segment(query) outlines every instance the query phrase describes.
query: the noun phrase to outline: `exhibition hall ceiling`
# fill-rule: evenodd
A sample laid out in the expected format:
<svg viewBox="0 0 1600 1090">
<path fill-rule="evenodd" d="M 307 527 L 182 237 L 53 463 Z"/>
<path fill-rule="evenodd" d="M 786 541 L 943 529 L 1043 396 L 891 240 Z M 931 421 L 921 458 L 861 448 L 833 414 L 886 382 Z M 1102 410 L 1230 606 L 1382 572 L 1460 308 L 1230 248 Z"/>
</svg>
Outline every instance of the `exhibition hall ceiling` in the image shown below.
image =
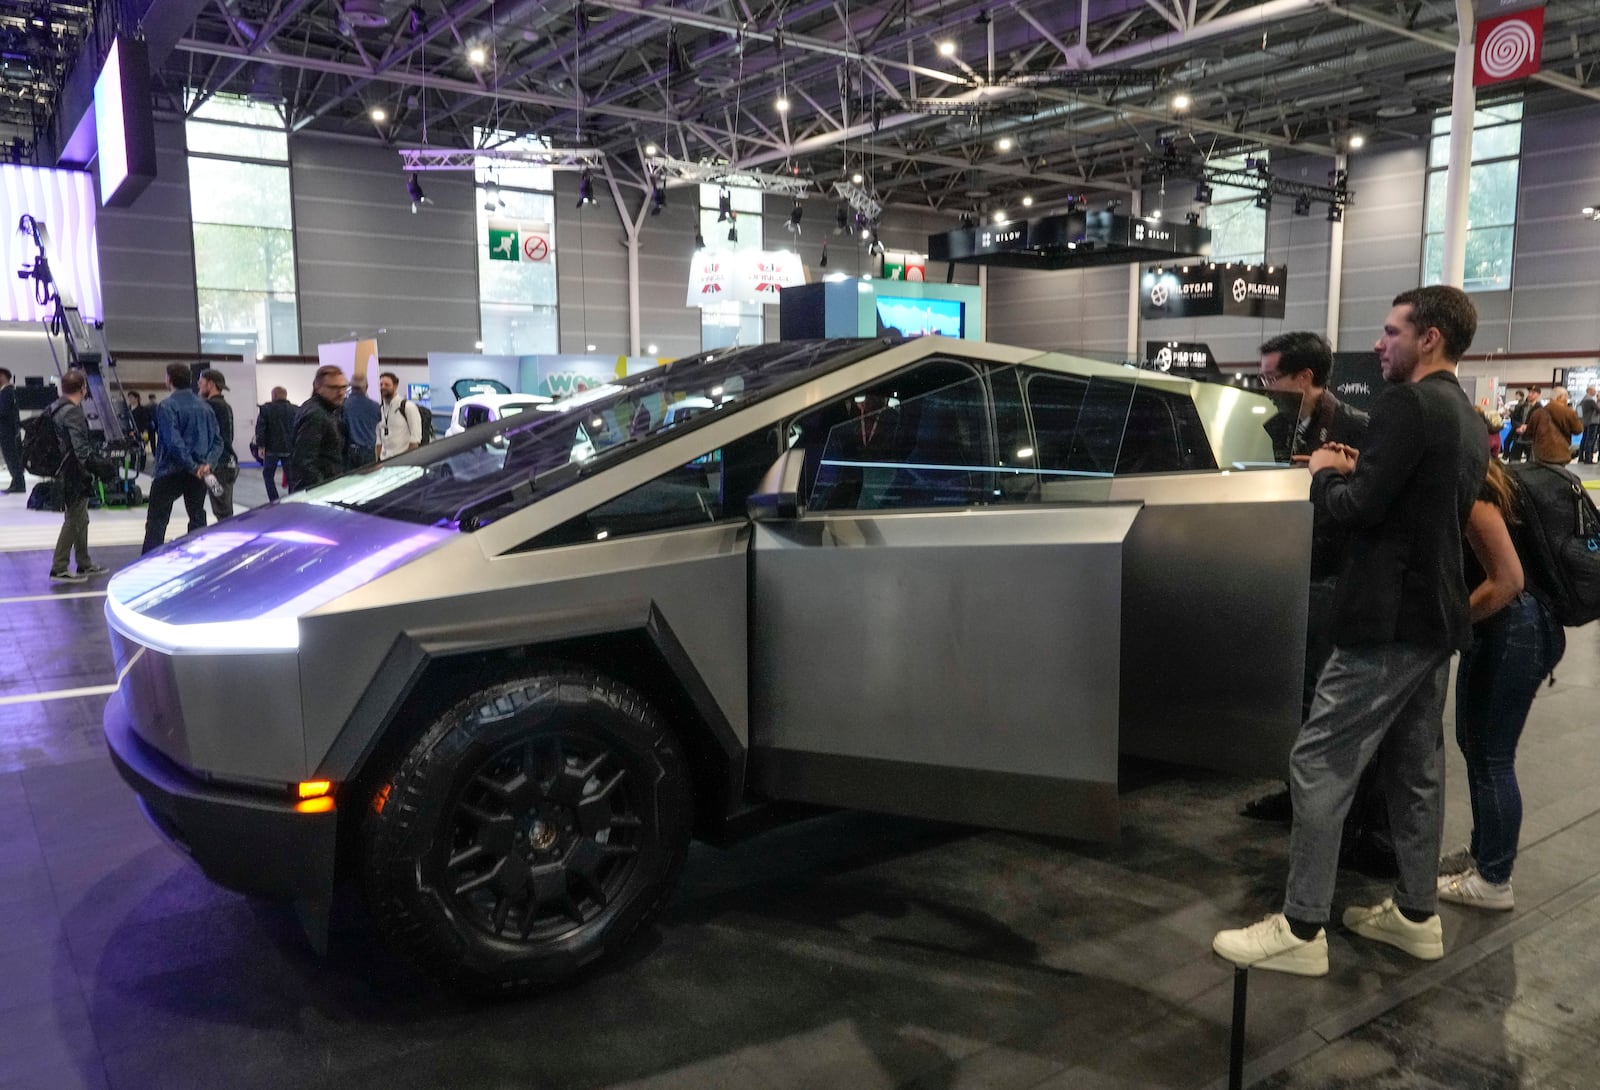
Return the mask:
<svg viewBox="0 0 1600 1090">
<path fill-rule="evenodd" d="M 410 146 L 471 147 L 477 130 L 540 135 L 553 146 L 603 149 L 619 182 L 643 185 L 646 145 L 684 162 L 730 161 L 743 168 L 814 179 L 819 193 L 856 173 L 886 204 L 975 212 L 1030 196 L 1039 202 L 1128 188 L 1167 143 L 1188 155 L 1335 153 L 1357 133 L 1369 141 L 1421 139 L 1434 112 L 1449 105 L 1457 29 L 1454 2 L 1371 0 L 663 0 L 153 0 L 149 10 L 184 9 L 184 29 L 158 63 L 161 106 L 178 113 L 219 91 L 281 104 L 290 127 Z M 1552 101 L 1600 98 L 1600 5 L 1593 0 L 1550 0 L 1544 12 L 1543 73 L 1505 88 Z"/>
</svg>

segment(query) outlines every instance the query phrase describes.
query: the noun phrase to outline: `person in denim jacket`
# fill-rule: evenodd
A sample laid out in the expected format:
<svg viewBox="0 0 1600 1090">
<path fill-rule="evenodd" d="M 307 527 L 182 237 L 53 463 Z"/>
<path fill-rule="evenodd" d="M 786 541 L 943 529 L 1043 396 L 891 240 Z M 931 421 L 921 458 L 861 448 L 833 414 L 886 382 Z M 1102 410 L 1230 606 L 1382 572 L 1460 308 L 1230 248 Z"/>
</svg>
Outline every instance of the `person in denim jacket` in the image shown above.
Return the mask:
<svg viewBox="0 0 1600 1090">
<path fill-rule="evenodd" d="M 149 498 L 142 553 L 148 553 L 163 545 L 173 505 L 181 495 L 189 518 L 186 532 L 193 532 L 206 526 L 206 477 L 222 455 L 222 440 L 215 415 L 191 388 L 192 374 L 189 364 L 175 362 L 167 365 L 165 383 L 172 394 L 160 403 L 155 413 L 158 439 L 156 462 Z"/>
</svg>

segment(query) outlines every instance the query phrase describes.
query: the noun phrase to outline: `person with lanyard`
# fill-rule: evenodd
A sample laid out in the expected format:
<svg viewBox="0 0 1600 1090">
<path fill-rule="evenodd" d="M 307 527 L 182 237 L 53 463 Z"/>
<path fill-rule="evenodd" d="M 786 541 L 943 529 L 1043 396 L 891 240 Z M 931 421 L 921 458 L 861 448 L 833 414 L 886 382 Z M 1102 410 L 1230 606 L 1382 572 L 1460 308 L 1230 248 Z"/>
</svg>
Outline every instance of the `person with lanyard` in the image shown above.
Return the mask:
<svg viewBox="0 0 1600 1090">
<path fill-rule="evenodd" d="M 381 461 L 418 448 L 422 437 L 422 427 L 419 407 L 408 399 L 399 398 L 399 379 L 392 371 L 380 374 L 380 403 L 381 415 L 378 436 L 378 455 Z"/>
</svg>

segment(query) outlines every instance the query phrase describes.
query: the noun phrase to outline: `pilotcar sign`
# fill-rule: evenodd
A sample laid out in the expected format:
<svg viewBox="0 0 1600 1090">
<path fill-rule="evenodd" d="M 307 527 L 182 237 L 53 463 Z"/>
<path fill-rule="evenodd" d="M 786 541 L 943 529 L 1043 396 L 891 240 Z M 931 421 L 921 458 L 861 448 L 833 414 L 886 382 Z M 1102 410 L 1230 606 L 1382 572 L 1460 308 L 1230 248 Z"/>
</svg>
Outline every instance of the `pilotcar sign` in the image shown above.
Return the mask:
<svg viewBox="0 0 1600 1090">
<path fill-rule="evenodd" d="M 1146 269 L 1140 281 L 1140 313 L 1142 319 L 1187 318 L 1225 315 L 1268 318 L 1284 318 L 1288 268 L 1274 265 L 1215 265 L 1207 264 Z"/>
</svg>

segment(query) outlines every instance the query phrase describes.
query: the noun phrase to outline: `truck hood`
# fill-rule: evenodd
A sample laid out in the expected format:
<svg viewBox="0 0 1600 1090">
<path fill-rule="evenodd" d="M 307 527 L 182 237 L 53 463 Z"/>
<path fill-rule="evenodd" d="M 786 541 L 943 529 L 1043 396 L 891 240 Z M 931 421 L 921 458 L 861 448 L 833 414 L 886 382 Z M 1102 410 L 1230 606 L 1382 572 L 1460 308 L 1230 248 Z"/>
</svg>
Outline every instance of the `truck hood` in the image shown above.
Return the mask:
<svg viewBox="0 0 1600 1090">
<path fill-rule="evenodd" d="M 171 543 L 119 572 L 109 582 L 106 611 L 109 623 L 124 636 L 171 654 L 208 654 L 295 650 L 299 641 L 298 617 L 458 536 L 450 530 L 397 521 L 319 504 L 270 504 Z"/>
</svg>

